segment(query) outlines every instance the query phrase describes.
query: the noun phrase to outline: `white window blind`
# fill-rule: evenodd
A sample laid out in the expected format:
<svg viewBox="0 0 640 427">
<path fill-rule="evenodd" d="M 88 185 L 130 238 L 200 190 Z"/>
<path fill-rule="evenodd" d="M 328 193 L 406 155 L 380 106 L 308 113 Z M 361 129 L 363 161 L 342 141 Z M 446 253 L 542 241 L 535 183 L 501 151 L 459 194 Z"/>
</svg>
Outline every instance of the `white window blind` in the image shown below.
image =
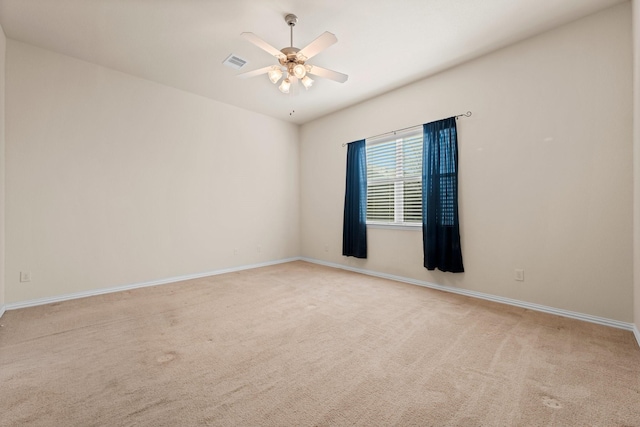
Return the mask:
<svg viewBox="0 0 640 427">
<path fill-rule="evenodd" d="M 407 224 L 420 224 L 422 216 L 422 193 L 421 189 L 423 132 L 421 125 L 392 134 L 366 140 L 367 174 L 367 222 L 372 223 L 402 225 Z"/>
</svg>

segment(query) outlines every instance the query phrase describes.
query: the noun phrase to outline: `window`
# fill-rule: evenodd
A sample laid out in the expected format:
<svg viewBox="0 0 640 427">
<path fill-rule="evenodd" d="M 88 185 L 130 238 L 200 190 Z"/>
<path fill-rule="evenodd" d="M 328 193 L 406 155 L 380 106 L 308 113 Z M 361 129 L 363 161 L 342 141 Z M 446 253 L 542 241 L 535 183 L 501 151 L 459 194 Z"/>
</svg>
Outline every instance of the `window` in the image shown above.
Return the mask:
<svg viewBox="0 0 640 427">
<path fill-rule="evenodd" d="M 422 217 L 422 157 L 423 137 L 422 126 L 417 126 L 400 132 L 366 140 L 367 176 L 367 223 L 374 224 L 407 225 L 420 225 Z"/>
</svg>

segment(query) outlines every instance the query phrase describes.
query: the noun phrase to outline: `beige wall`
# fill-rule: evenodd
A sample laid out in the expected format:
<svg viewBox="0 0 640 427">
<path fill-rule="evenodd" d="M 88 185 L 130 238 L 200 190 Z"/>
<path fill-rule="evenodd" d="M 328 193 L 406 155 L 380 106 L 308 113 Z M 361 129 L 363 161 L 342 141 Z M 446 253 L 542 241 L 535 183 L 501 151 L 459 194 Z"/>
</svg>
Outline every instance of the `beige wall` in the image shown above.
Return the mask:
<svg viewBox="0 0 640 427">
<path fill-rule="evenodd" d="M 301 186 L 302 253 L 304 257 L 543 305 L 626 322 L 633 322 L 632 199 L 632 116 L 631 4 L 624 3 L 385 95 L 304 125 L 301 130 Z M 422 266 L 421 231 L 368 228 L 369 254 L 368 260 L 341 257 L 342 220 L 346 149 L 340 144 L 373 135 L 462 113 L 471 109 L 473 116 L 459 121 L 460 153 L 460 198 L 462 245 L 466 273 L 460 274 L 429 272 Z M 525 282 L 513 281 L 515 268 L 525 269 Z"/>
<path fill-rule="evenodd" d="M 163 279 L 299 256 L 299 130 L 297 126 L 11 40 L 7 43 L 7 136 L 7 192 L 6 196 L 7 246 L 6 303 L 10 303 Z M 20 271 L 31 271 L 32 282 L 19 283 Z"/>
<path fill-rule="evenodd" d="M 0 25 L 0 315 L 5 303 L 5 210 L 5 112 L 5 76 L 6 38 L 2 28 Z"/>
<path fill-rule="evenodd" d="M 640 341 L 640 299 L 640 0 L 633 0 L 633 36 L 634 40 L 633 47 L 634 69 L 634 151 L 633 159 L 634 167 L 634 208 L 633 213 L 634 235 L 634 319 L 636 330 L 636 338 Z"/>
</svg>

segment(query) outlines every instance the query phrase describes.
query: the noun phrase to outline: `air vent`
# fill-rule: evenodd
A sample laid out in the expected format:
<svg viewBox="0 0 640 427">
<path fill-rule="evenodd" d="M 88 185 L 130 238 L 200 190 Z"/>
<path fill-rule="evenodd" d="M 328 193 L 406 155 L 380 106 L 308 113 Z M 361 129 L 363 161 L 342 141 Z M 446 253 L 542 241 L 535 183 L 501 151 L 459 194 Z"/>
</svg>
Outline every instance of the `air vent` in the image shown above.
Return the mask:
<svg viewBox="0 0 640 427">
<path fill-rule="evenodd" d="M 245 65 L 246 65 L 248 61 L 241 58 L 233 54 L 231 54 L 224 60 L 223 64 L 231 68 L 236 69 L 240 69 Z"/>
</svg>

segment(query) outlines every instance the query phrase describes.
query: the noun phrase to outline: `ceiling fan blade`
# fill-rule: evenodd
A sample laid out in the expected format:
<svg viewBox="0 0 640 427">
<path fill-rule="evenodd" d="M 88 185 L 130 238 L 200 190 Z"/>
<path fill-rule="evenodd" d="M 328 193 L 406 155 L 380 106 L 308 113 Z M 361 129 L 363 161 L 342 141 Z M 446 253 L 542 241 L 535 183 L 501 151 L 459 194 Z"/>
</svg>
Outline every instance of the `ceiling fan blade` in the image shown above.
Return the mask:
<svg viewBox="0 0 640 427">
<path fill-rule="evenodd" d="M 268 66 L 266 67 L 243 73 L 237 75 L 237 77 L 244 79 L 268 73 L 273 67 L 274 66 Z"/>
<path fill-rule="evenodd" d="M 333 34 L 329 32 L 325 32 L 314 40 L 308 45 L 300 50 L 297 54 L 298 58 L 306 61 L 307 59 L 311 58 L 330 46 L 337 42 L 337 37 Z"/>
<path fill-rule="evenodd" d="M 277 58 L 282 58 L 286 56 L 279 50 L 272 46 L 262 39 L 253 33 L 249 32 L 242 32 L 241 36 L 258 47 L 262 49 Z"/>
<path fill-rule="evenodd" d="M 346 82 L 348 78 L 348 75 L 331 70 L 316 66 L 310 66 L 307 72 L 313 75 L 333 80 L 342 83 Z"/>
</svg>

